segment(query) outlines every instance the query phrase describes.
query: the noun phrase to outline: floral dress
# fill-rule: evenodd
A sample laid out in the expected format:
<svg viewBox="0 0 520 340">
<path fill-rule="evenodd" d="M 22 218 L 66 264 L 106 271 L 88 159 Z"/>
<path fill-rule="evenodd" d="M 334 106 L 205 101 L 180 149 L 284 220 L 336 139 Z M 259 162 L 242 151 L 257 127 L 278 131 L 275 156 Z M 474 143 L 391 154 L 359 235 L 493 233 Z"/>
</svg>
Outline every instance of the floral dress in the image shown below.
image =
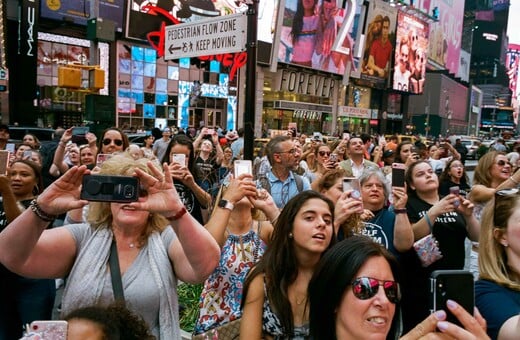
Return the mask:
<svg viewBox="0 0 520 340">
<path fill-rule="evenodd" d="M 251 228 L 247 233 L 240 235 L 235 235 L 228 232 L 228 237 L 221 251 L 221 255 L 219 265 L 205 282 L 199 304 L 200 310 L 194 333 L 199 334 L 237 319 L 242 316 L 241 305 L 243 289 L 243 284 L 249 271 L 265 252 L 266 245 L 260 237 L 260 222 L 258 222 L 258 231 L 253 229 L 253 223 Z"/>
</svg>

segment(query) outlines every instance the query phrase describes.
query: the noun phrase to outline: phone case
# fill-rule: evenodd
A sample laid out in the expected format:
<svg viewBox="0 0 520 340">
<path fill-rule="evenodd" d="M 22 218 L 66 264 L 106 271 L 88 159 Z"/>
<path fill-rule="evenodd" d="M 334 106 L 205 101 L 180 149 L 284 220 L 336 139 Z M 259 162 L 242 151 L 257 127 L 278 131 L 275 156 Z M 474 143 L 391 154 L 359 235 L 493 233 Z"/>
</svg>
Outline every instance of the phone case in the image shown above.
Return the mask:
<svg viewBox="0 0 520 340">
<path fill-rule="evenodd" d="M 58 340 L 67 340 L 67 331 L 68 325 L 67 321 L 63 320 L 38 320 L 32 322 L 29 326 L 28 334 L 33 336 L 38 335 L 43 339 Z"/>
<path fill-rule="evenodd" d="M 361 190 L 360 186 L 359 179 L 358 179 L 354 177 L 347 177 L 343 178 L 343 191 L 353 190 L 352 194 L 351 192 L 351 197 L 357 199 L 361 198 Z"/>
<path fill-rule="evenodd" d="M 404 187 L 405 185 L 405 164 L 399 163 L 393 163 L 392 166 L 392 186 L 397 187 Z"/>
<path fill-rule="evenodd" d="M 82 199 L 91 201 L 112 202 L 127 203 L 137 201 L 139 197 L 139 182 L 138 178 L 129 176 L 118 176 L 96 175 L 84 175 L 80 197 Z"/>
<path fill-rule="evenodd" d="M 5 150 L 0 150 L 0 175 L 6 175 L 7 173 L 8 163 L 9 165 L 10 152 Z"/>
<path fill-rule="evenodd" d="M 474 278 L 471 272 L 463 270 L 436 270 L 431 275 L 431 312 L 441 309 L 447 312 L 447 321 L 460 325 L 460 323 L 456 317 L 448 310 L 446 303 L 448 299 L 455 301 L 465 309 L 472 315 L 474 310 Z"/>
<path fill-rule="evenodd" d="M 241 175 L 244 174 L 248 174 L 252 175 L 252 162 L 249 160 L 235 160 L 234 163 L 234 177 L 237 178 Z"/>
<path fill-rule="evenodd" d="M 186 155 L 184 154 L 173 154 L 173 161 L 184 166 L 186 166 Z"/>
</svg>

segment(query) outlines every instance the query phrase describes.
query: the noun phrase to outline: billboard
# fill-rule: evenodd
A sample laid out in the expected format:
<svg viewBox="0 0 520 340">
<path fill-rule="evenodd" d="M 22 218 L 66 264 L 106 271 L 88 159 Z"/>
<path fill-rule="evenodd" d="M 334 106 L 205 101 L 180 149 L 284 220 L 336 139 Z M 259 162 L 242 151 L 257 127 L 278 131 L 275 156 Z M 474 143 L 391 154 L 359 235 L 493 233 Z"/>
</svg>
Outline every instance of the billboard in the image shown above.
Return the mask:
<svg viewBox="0 0 520 340">
<path fill-rule="evenodd" d="M 429 40 L 429 25 L 424 21 L 412 15 L 399 11 L 397 19 L 396 42 L 394 65 L 394 71 L 392 85 L 392 89 L 399 91 L 417 94 L 423 93 L 426 77 L 426 69 Z"/>
<path fill-rule="evenodd" d="M 283 15 L 283 19 L 280 25 L 280 42 L 278 52 L 278 62 L 297 65 L 343 75 L 349 56 L 344 53 L 333 51 L 332 48 L 347 12 L 347 9 L 341 7 L 342 1 L 332 0 L 286 0 Z M 349 6 L 348 10 L 355 10 Z"/>
<path fill-rule="evenodd" d="M 74 24 L 85 25 L 87 24 L 87 20 L 90 16 L 90 0 L 78 1 L 64 1 L 50 0 L 50 1 L 41 1 L 41 17 L 61 21 L 73 22 Z M 114 21 L 116 26 L 116 30 L 120 32 L 122 31 L 123 24 L 124 0 L 99 0 L 99 17 Z"/>
<path fill-rule="evenodd" d="M 455 1 L 433 0 L 431 4 L 431 8 L 437 7 L 439 10 L 439 21 L 435 22 L 430 25 L 430 51 L 428 56 L 431 61 L 443 68 L 449 69 L 450 73 L 457 74 L 460 61 L 460 57 L 464 11 L 464 1 Z"/>
<path fill-rule="evenodd" d="M 509 44 L 508 49 L 506 53 L 506 64 L 505 64 L 509 80 L 509 87 L 513 95 L 513 99 L 517 97 L 517 91 L 518 87 L 517 84 L 519 67 L 520 59 L 520 45 L 514 44 Z"/>
<path fill-rule="evenodd" d="M 364 41 L 360 58 L 360 66 L 356 71 L 351 72 L 351 76 L 362 79 L 373 87 L 381 88 L 386 87 L 388 80 L 395 41 L 395 32 L 397 16 L 397 9 L 380 0 L 376 0 L 369 3 L 366 13 L 365 26 L 363 31 Z"/>
</svg>

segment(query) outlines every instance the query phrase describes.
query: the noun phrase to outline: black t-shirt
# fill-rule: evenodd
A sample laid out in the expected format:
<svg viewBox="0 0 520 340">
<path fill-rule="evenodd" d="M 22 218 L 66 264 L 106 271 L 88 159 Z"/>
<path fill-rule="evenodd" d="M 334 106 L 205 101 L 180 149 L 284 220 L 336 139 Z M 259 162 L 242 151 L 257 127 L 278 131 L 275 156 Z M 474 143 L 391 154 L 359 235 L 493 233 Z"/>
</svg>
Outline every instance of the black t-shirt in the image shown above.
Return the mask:
<svg viewBox="0 0 520 340">
<path fill-rule="evenodd" d="M 208 192 L 214 189 L 214 186 L 218 185 L 218 177 L 220 165 L 216 161 L 214 157 L 211 157 L 204 161 L 200 156 L 197 156 L 194 163 L 194 166 L 196 170 L 196 178 L 197 182 L 201 188 Z"/>
<path fill-rule="evenodd" d="M 462 180 L 460 184 L 454 182 L 450 179 L 442 181 L 439 182 L 439 187 L 438 191 L 440 196 L 444 197 L 450 194 L 449 189 L 449 188 L 454 186 L 458 186 L 460 190 L 460 196 L 466 197 L 467 199 L 470 189 L 471 189 L 468 184 L 464 180 L 463 182 Z"/>
<path fill-rule="evenodd" d="M 195 195 L 190 189 L 180 182 L 175 181 L 174 184 L 180 198 L 184 205 L 186 209 L 199 223 L 204 224 L 204 223 L 201 211 L 202 207 Z"/>
<path fill-rule="evenodd" d="M 422 267 L 414 249 L 402 255 L 399 260 L 401 264 L 403 273 L 402 288 L 402 297 L 403 332 L 407 332 L 429 315 L 430 309 L 430 275 L 434 270 L 445 269 L 461 269 L 464 267 L 465 253 L 465 248 L 464 244 L 467 233 L 465 220 L 463 216 L 455 212 L 451 212 L 442 215 L 436 218 L 433 225 L 433 235 L 436 239 L 443 258 L 425 268 Z M 415 224 L 433 206 L 413 194 L 408 197 L 407 210 L 408 216 L 411 224 Z"/>
</svg>

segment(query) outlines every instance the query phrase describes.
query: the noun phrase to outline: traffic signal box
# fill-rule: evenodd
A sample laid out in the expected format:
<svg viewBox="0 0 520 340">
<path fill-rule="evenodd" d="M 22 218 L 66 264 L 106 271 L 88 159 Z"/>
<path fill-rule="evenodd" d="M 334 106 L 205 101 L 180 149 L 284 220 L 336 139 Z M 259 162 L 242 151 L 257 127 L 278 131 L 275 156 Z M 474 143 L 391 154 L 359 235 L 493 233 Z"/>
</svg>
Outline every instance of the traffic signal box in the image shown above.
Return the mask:
<svg viewBox="0 0 520 340">
<path fill-rule="evenodd" d="M 68 88 L 81 88 L 81 69 L 68 67 L 58 67 L 58 86 Z"/>
</svg>

